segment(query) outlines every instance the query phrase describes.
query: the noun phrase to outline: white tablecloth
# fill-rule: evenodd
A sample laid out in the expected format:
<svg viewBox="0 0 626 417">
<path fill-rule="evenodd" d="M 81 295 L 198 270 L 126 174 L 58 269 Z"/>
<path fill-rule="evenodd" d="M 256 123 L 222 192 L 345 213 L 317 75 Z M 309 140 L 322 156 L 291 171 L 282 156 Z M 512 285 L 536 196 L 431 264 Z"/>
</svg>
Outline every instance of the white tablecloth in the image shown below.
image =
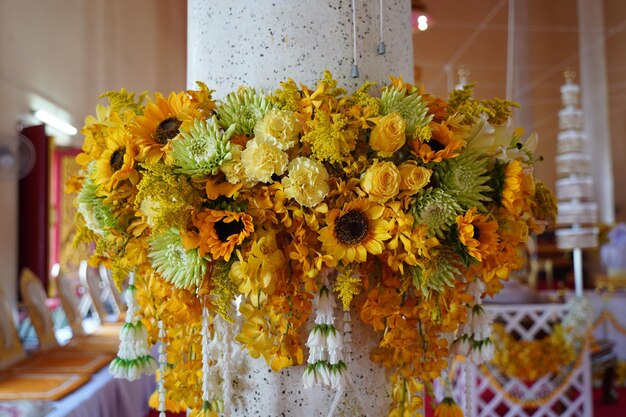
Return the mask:
<svg viewBox="0 0 626 417">
<path fill-rule="evenodd" d="M 138 380 L 134 381 L 115 379 L 111 376 L 107 366 L 94 375 L 88 383 L 59 401 L 53 402 L 54 410 L 45 417 L 145 417 L 149 410 L 148 400 L 155 388 L 156 384 L 153 376 L 145 376 Z"/>
</svg>

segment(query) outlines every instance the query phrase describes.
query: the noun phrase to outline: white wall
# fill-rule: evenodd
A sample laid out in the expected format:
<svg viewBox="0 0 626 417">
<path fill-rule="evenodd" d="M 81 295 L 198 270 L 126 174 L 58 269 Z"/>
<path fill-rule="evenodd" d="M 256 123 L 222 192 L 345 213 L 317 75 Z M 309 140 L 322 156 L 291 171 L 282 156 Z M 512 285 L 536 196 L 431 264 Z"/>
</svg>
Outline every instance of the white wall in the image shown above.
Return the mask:
<svg viewBox="0 0 626 417">
<path fill-rule="evenodd" d="M 64 110 L 60 113 L 78 128 L 86 116 L 94 111 L 98 95 L 105 91 L 124 87 L 131 91 L 157 90 L 165 93 L 185 88 L 186 58 L 186 0 L 0 0 L 0 145 L 13 143 L 17 122 L 28 113 L 36 102 L 48 102 Z M 17 279 L 17 185 L 15 181 L 0 181 L 0 284 L 6 292 L 15 296 Z M 80 145 L 80 135 L 75 138 L 75 144 Z"/>
</svg>

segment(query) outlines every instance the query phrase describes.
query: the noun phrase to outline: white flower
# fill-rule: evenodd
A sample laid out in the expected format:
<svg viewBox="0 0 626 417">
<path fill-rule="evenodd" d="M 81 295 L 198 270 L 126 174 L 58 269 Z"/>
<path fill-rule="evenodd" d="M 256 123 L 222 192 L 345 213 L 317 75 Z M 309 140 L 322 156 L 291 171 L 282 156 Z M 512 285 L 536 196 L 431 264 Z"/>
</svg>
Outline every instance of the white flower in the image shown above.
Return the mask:
<svg viewBox="0 0 626 417">
<path fill-rule="evenodd" d="M 487 339 L 482 342 L 481 348 L 481 352 L 482 356 L 485 361 L 489 361 L 493 358 L 494 350 L 495 350 L 494 345 L 491 341 L 490 339 Z"/>
<path fill-rule="evenodd" d="M 457 339 L 453 341 L 450 348 L 450 352 L 456 355 L 468 356 L 471 347 L 467 337 L 463 336 L 463 337 Z"/>
<path fill-rule="evenodd" d="M 324 362 L 323 362 L 316 364 L 315 368 L 317 375 L 317 381 L 321 384 L 326 386 L 330 386 L 331 384 L 330 373 L 330 365 Z"/>
<path fill-rule="evenodd" d="M 330 374 L 331 382 L 331 386 L 334 390 L 345 386 L 346 379 L 345 374 L 345 365 L 342 363 L 332 367 Z"/>
<path fill-rule="evenodd" d="M 305 389 L 307 389 L 311 388 L 318 383 L 316 376 L 317 378 L 317 376 L 313 366 L 308 366 L 305 370 L 302 377 L 302 382 Z"/>
<path fill-rule="evenodd" d="M 323 347 L 324 345 L 324 336 L 320 327 L 316 325 L 311 332 L 306 343 L 306 346 L 310 348 L 319 347 Z"/>
<path fill-rule="evenodd" d="M 317 324 L 332 324 L 334 320 L 334 309 L 336 305 L 334 298 L 330 296 L 330 291 L 326 287 L 322 287 L 319 294 L 317 309 L 317 314 L 315 322 Z"/>
</svg>

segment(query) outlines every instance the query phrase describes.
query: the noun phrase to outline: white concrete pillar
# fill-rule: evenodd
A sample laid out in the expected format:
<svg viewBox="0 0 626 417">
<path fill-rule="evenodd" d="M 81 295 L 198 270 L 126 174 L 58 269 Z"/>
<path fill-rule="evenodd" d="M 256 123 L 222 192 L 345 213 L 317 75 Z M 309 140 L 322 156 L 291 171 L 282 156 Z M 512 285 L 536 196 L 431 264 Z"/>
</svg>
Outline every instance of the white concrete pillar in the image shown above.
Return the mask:
<svg viewBox="0 0 626 417">
<path fill-rule="evenodd" d="M 198 79 L 217 91 L 216 97 L 222 97 L 242 84 L 271 91 L 290 78 L 313 89 L 326 68 L 331 71 L 341 87 L 352 91 L 366 81 L 388 84 L 388 75 L 402 75 L 406 81 L 413 81 L 413 57 L 410 1 L 406 0 L 383 0 L 383 37 L 386 49 L 385 55 L 379 55 L 380 29 L 379 0 L 355 0 L 358 78 L 352 78 L 353 52 L 353 0 L 306 1 L 296 0 L 220 1 L 188 0 L 188 62 L 187 85 L 192 88 Z M 333 407 L 334 392 L 318 388 L 303 390 L 302 383 L 303 366 L 295 366 L 278 373 L 271 372 L 263 359 L 246 361 L 250 377 L 241 379 L 246 385 L 233 394 L 235 404 L 243 402 L 246 415 L 298 417 L 325 417 Z M 388 380 L 385 369 L 369 360 L 370 351 L 377 345 L 378 337 L 353 314 L 353 349 L 350 371 L 354 384 L 340 400 L 336 415 L 345 413 L 347 408 L 362 408 L 358 415 L 382 416 L 387 414 L 389 405 Z"/>
<path fill-rule="evenodd" d="M 608 95 L 604 30 L 603 2 L 592 0 L 578 0 L 578 14 L 580 65 L 580 82 L 582 93 L 582 105 L 584 112 L 584 129 L 588 141 L 592 175 L 595 191 L 595 199 L 599 206 L 599 222 L 611 225 L 615 220 L 614 187 L 608 105 Z"/>
<path fill-rule="evenodd" d="M 413 81 L 413 60 L 410 1 L 406 0 L 383 0 L 383 36 L 386 48 L 385 55 L 378 55 L 380 35 L 379 1 L 356 0 L 357 60 L 360 77 L 351 78 L 353 51 L 352 0 L 307 1 L 293 0 L 241 0 L 210 2 L 202 0 L 188 0 L 188 63 L 187 82 L 189 87 L 195 86 L 195 80 L 204 81 L 209 87 L 217 90 L 217 96 L 221 97 L 243 84 L 271 91 L 279 87 L 280 82 L 291 78 L 312 88 L 322 76 L 324 69 L 329 69 L 342 87 L 353 90 L 365 81 L 388 82 L 388 75 L 402 75 L 406 81 Z"/>
</svg>

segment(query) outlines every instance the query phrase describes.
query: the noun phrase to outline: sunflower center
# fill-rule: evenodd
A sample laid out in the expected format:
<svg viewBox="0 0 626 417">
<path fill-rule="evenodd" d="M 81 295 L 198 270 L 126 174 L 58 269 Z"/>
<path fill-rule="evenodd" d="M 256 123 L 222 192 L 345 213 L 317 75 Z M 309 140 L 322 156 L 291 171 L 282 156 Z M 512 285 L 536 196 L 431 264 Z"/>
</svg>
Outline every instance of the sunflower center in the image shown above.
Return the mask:
<svg viewBox="0 0 626 417">
<path fill-rule="evenodd" d="M 179 127 L 181 126 L 182 122 L 175 117 L 169 117 L 160 122 L 155 131 L 153 137 L 157 144 L 164 145 L 170 140 L 177 136 L 179 132 Z"/>
<path fill-rule="evenodd" d="M 437 152 L 442 150 L 445 149 L 445 146 L 433 138 L 428 143 L 428 144 L 432 150 L 432 151 Z"/>
<path fill-rule="evenodd" d="M 475 224 L 474 227 L 474 234 L 473 238 L 478 241 L 480 241 L 480 230 Z"/>
<path fill-rule="evenodd" d="M 243 222 L 241 220 L 237 220 L 229 222 L 225 222 L 222 220 L 218 220 L 220 221 L 215 222 L 214 227 L 216 231 L 218 237 L 221 242 L 227 242 L 229 237 L 233 235 L 237 235 L 243 231 L 245 227 Z"/>
<path fill-rule="evenodd" d="M 110 158 L 110 165 L 111 169 L 115 172 L 119 171 L 123 166 L 124 162 L 124 156 L 126 152 L 126 151 L 125 147 L 120 147 L 113 152 Z"/>
<path fill-rule="evenodd" d="M 369 223 L 365 214 L 358 210 L 351 210 L 342 216 L 336 221 L 334 231 L 338 241 L 346 245 L 351 245 L 359 243 L 366 237 L 369 229 Z"/>
</svg>

